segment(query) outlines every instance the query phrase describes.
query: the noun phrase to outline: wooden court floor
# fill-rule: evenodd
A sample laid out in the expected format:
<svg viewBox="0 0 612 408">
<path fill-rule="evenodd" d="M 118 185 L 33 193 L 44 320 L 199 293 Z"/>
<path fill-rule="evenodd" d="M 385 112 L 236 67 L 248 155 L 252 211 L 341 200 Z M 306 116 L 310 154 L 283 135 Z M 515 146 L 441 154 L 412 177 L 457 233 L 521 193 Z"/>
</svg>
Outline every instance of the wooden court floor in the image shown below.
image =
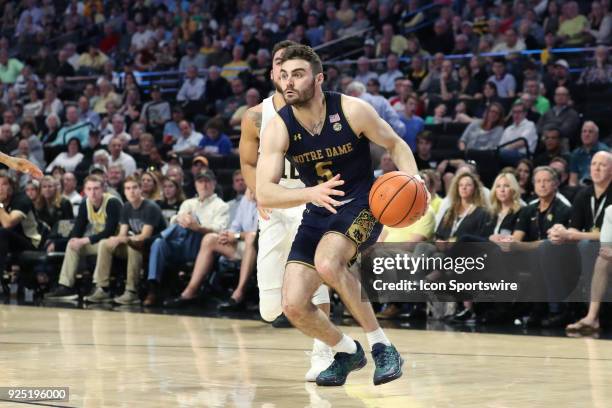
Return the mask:
<svg viewBox="0 0 612 408">
<path fill-rule="evenodd" d="M 578 339 L 412 330 L 386 330 L 406 360 L 403 379 L 375 388 L 371 383 L 373 365 L 370 359 L 365 369 L 350 375 L 345 387 L 323 388 L 303 382 L 311 342 L 293 329 L 274 329 L 261 322 L 253 321 L 87 310 L 0 305 L 0 386 L 70 386 L 70 401 L 39 404 L 18 404 L 0 401 L 0 406 L 113 407 L 466 407 L 612 407 L 612 341 L 587 338 Z M 343 327 L 348 333 L 366 342 L 358 327 Z"/>
</svg>

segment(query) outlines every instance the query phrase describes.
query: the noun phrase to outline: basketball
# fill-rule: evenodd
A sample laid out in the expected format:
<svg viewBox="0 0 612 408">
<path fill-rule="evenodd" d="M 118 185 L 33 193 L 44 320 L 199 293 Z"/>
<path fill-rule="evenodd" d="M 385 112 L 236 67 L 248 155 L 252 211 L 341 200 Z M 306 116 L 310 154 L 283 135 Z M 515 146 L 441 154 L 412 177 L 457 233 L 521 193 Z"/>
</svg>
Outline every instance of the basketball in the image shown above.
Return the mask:
<svg viewBox="0 0 612 408">
<path fill-rule="evenodd" d="M 421 218 L 425 213 L 427 209 L 427 194 L 422 183 L 412 176 L 400 171 L 393 171 L 380 176 L 375 182 L 370 190 L 369 199 L 369 206 L 374 217 L 381 223 L 389 227 L 400 228 L 406 227 L 412 224 Z"/>
</svg>

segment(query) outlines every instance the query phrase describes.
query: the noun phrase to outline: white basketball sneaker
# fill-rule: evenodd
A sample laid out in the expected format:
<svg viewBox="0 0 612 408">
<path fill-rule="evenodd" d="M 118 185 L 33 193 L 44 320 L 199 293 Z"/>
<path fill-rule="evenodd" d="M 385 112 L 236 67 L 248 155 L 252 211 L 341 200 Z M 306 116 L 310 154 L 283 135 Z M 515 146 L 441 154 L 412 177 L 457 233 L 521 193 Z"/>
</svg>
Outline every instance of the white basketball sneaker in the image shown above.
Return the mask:
<svg viewBox="0 0 612 408">
<path fill-rule="evenodd" d="M 315 382 L 317 377 L 321 372 L 329 367 L 333 361 L 333 353 L 332 349 L 328 346 L 324 344 L 320 344 L 314 343 L 312 352 L 307 352 L 307 354 L 310 354 L 311 360 L 311 366 L 305 376 L 305 380 L 309 382 Z"/>
</svg>

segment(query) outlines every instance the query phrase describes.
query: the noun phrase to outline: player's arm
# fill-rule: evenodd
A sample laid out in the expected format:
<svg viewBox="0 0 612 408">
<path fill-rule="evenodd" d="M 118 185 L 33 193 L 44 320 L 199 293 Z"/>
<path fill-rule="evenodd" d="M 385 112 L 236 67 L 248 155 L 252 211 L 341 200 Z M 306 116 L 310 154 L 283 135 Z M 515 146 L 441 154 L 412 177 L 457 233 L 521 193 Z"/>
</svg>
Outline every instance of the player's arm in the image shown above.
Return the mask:
<svg viewBox="0 0 612 408">
<path fill-rule="evenodd" d="M 342 106 L 346 116 L 353 130 L 357 134 L 363 134 L 371 141 L 387 150 L 391 156 L 393 161 L 399 170 L 411 175 L 418 175 L 418 169 L 413 155 L 409 147 L 404 140 L 399 137 L 387 122 L 381 118 L 371 105 L 361 99 L 342 95 Z"/>
<path fill-rule="evenodd" d="M 254 192 L 256 192 L 256 169 L 258 157 L 259 141 L 259 131 L 261 127 L 262 114 L 261 109 L 261 104 L 247 110 L 241 121 L 241 133 L 239 145 L 239 150 L 240 162 L 242 174 L 248 187 Z"/>
<path fill-rule="evenodd" d="M 283 174 L 285 154 L 289 145 L 289 136 L 286 128 L 280 117 L 276 116 L 267 126 L 262 137 L 262 147 L 256 170 L 256 199 L 261 206 L 271 208 L 290 208 L 311 202 L 324 207 L 333 213 L 337 213 L 333 207 L 341 204 L 330 196 L 334 195 L 343 196 L 344 192 L 333 189 L 338 186 L 344 184 L 339 175 L 319 185 L 312 187 L 288 189 L 278 184 Z"/>
<path fill-rule="evenodd" d="M 12 157 L 4 153 L 0 152 L 0 162 L 8 167 L 21 172 L 32 175 L 32 177 L 39 179 L 43 177 L 43 173 L 36 165 L 29 161 L 25 159 L 21 158 Z"/>
</svg>

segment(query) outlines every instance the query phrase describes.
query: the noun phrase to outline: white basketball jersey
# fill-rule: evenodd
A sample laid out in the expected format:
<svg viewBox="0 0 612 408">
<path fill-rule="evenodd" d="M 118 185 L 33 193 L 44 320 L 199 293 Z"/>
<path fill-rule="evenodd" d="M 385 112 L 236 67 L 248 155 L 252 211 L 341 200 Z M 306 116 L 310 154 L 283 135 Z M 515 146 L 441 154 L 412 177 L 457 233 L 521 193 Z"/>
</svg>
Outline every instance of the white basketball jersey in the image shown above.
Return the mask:
<svg viewBox="0 0 612 408">
<path fill-rule="evenodd" d="M 285 165 L 284 174 L 279 183 L 281 186 L 288 188 L 301 188 L 306 187 L 300 179 L 296 169 L 286 158 L 285 160 Z M 277 112 L 275 109 L 273 101 L 273 95 L 263 100 L 262 105 L 262 118 L 260 131 L 259 135 L 260 139 L 260 143 L 263 136 L 264 130 L 268 123 L 276 116 Z"/>
</svg>

